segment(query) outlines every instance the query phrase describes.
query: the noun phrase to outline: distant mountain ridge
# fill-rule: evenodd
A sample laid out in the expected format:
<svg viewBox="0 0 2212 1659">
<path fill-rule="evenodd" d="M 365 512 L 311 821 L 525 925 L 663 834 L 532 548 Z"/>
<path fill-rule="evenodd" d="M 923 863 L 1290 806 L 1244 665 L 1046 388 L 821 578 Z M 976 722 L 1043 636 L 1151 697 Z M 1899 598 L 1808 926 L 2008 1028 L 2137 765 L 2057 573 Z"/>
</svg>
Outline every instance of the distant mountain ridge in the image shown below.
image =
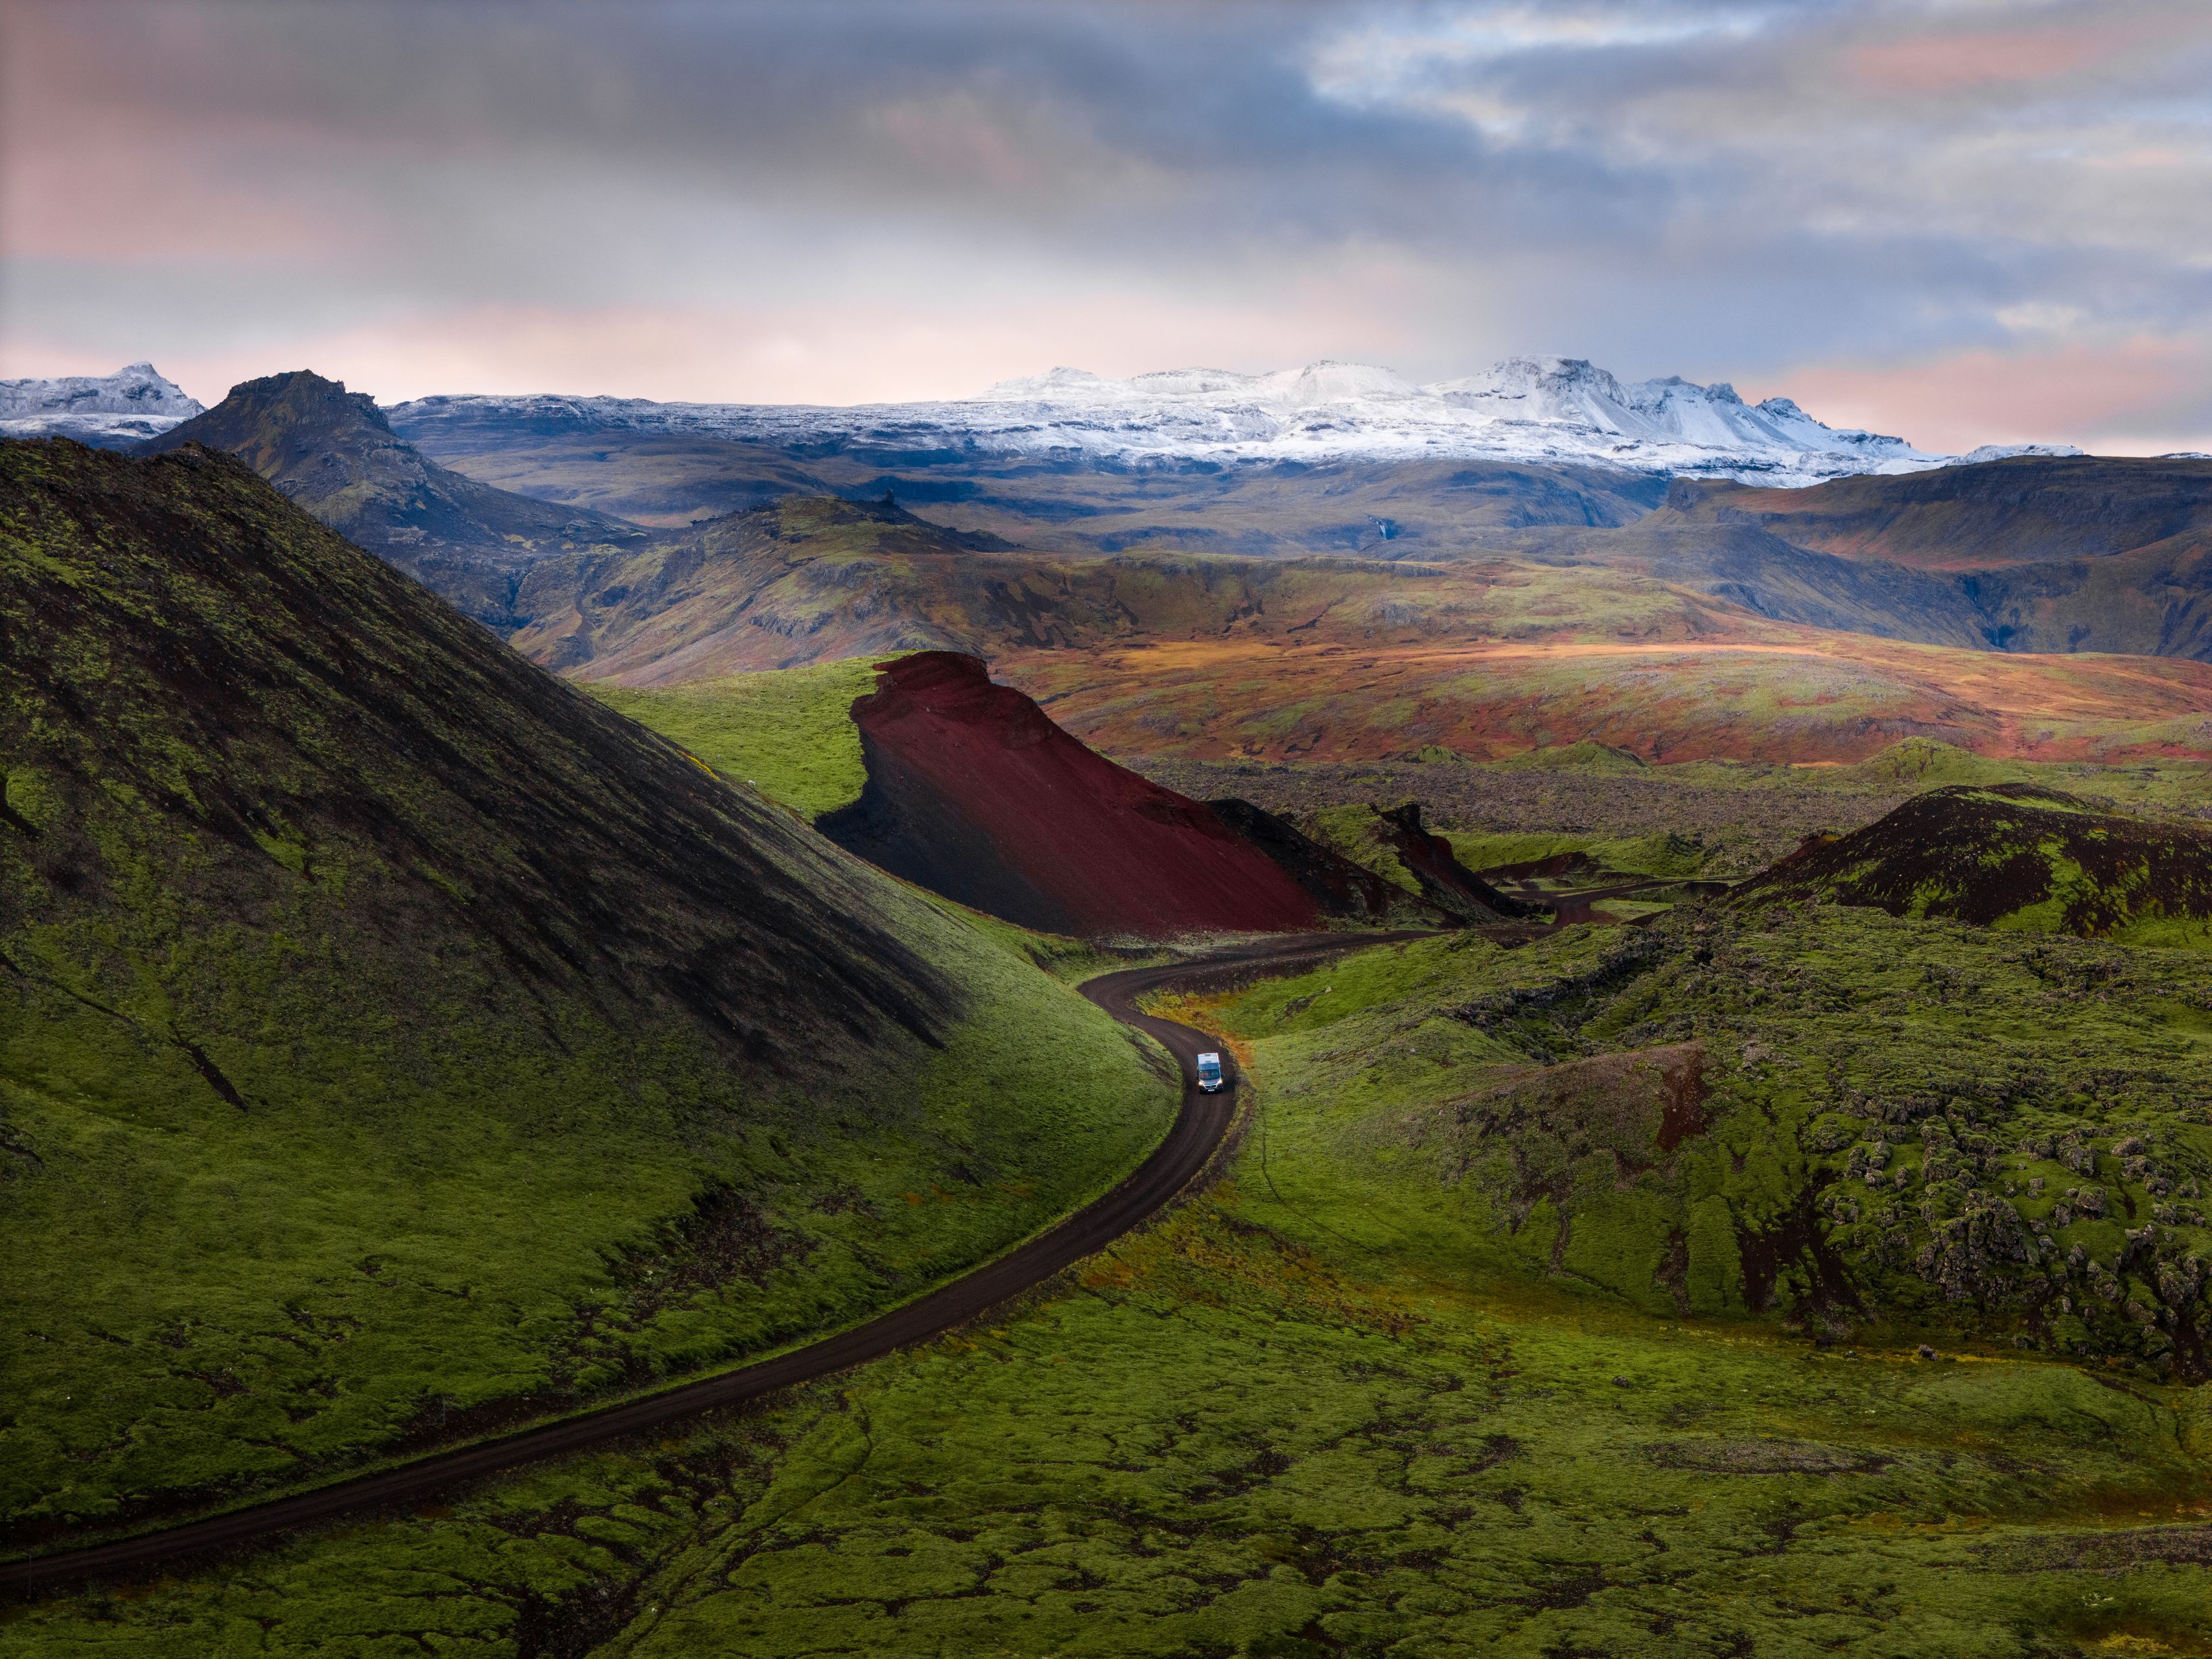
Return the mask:
<svg viewBox="0 0 2212 1659">
<path fill-rule="evenodd" d="M 2212 660 L 2212 461 L 2189 459 L 2021 456 L 1901 477 L 1839 479 L 1795 491 L 1676 479 L 1660 510 L 1621 528 L 1532 531 L 1523 548 L 1542 556 L 1592 560 L 1642 570 L 1778 619 L 1895 638 L 2014 652 L 2094 652 Z"/>
<path fill-rule="evenodd" d="M 966 399 L 847 406 L 668 404 L 617 398 L 453 396 L 416 399 L 391 411 L 401 429 L 473 414 L 548 430 L 622 430 L 750 441 L 802 453 L 810 446 L 1084 458 L 1117 467 L 1198 464 L 1488 459 L 1796 484 L 1859 473 L 1911 471 L 1944 465 L 1953 458 L 1919 451 L 1902 438 L 1830 428 L 1782 397 L 1747 405 L 1726 382 L 1703 386 L 1676 377 L 1626 383 L 1583 358 L 1510 357 L 1480 374 L 1420 386 L 1383 367 L 1326 361 L 1262 375 L 1193 368 L 1111 380 L 1068 368 L 1000 384 Z"/>
<path fill-rule="evenodd" d="M 395 434 L 370 396 L 304 370 L 241 383 L 216 407 L 165 431 L 142 446 L 144 453 L 167 453 L 194 442 L 233 453 L 330 527 L 424 582 L 463 611 L 498 629 L 520 625 L 512 606 L 525 570 L 540 557 L 586 548 L 632 544 L 647 536 L 639 527 L 587 508 L 549 503 L 486 485 L 427 459 Z"/>
<path fill-rule="evenodd" d="M 141 362 L 106 376 L 76 376 L 0 381 L 0 437 L 64 436 L 100 447 L 121 447 L 155 436 L 204 411 L 202 404 L 160 374 L 150 362 Z"/>
</svg>

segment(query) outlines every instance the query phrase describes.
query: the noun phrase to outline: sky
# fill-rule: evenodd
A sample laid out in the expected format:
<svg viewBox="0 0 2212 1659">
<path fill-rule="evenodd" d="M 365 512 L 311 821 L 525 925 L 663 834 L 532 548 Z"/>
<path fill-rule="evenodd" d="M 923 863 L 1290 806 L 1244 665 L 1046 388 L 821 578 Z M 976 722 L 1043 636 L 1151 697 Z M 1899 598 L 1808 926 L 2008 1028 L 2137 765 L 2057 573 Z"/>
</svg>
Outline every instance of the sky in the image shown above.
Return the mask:
<svg viewBox="0 0 2212 1659">
<path fill-rule="evenodd" d="M 1061 364 L 1114 376 L 1190 364 L 1256 372 L 1334 357 L 1448 379 L 1520 353 L 1585 356 L 1628 379 L 1679 373 L 1941 449 L 2041 440 L 2119 453 L 2212 447 L 2212 3 L 2198 0 L 1563 0 L 1559 3 L 939 3 L 775 4 L 383 0 L 272 4 L 190 0 L 0 0 L 0 377 L 105 372 L 145 359 L 210 404 L 237 380 L 308 367 L 390 402 L 438 392 L 551 392 L 718 401 L 843 403 L 957 396 Z"/>
</svg>

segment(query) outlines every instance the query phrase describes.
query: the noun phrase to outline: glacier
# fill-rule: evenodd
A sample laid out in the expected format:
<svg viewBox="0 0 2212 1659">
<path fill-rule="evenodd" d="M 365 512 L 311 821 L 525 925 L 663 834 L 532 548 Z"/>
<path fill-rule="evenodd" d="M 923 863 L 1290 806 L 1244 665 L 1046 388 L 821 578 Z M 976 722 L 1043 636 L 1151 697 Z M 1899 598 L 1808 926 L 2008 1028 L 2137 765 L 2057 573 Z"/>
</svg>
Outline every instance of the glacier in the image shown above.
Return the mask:
<svg viewBox="0 0 2212 1659">
<path fill-rule="evenodd" d="M 0 437 L 67 436 L 96 447 L 118 447 L 156 435 L 204 411 L 204 406 L 147 363 L 139 362 L 109 375 L 0 380 Z"/>
<path fill-rule="evenodd" d="M 1112 380 L 1067 367 L 998 384 L 973 397 L 938 401 L 844 406 L 665 403 L 606 397 L 452 395 L 416 399 L 389 411 L 403 428 L 410 420 L 488 421 L 542 431 L 617 429 L 715 437 L 788 447 L 817 445 L 1008 456 L 1133 468 L 1209 464 L 1477 459 L 1598 467 L 1796 486 L 1848 474 L 1915 471 L 1950 464 L 1960 458 L 1920 451 L 1901 438 L 1828 427 L 1784 397 L 1747 405 L 1728 383 L 1701 385 L 1675 376 L 1628 383 L 1583 358 L 1513 357 L 1477 375 L 1419 385 L 1383 367 L 1328 361 L 1267 374 L 1186 368 Z M 2021 447 L 2021 452 L 2057 453 L 2052 446 Z"/>
</svg>

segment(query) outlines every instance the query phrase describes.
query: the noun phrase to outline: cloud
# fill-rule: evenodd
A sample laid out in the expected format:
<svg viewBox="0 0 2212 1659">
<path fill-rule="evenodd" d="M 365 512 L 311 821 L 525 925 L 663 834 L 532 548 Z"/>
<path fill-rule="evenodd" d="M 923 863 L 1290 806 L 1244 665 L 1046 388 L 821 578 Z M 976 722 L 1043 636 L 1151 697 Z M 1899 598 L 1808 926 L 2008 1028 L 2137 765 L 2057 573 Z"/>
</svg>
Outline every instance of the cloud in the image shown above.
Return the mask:
<svg viewBox="0 0 2212 1659">
<path fill-rule="evenodd" d="M 2079 70 L 2143 38 L 2140 29 L 2079 27 L 1987 30 L 1972 33 L 1923 34 L 1860 45 L 1844 54 L 1844 64 L 1850 73 L 1876 90 L 1911 94 L 1947 94 L 1966 88 L 2048 81 Z"/>
<path fill-rule="evenodd" d="M 1943 361 L 2087 362 L 2116 342 L 2200 338 L 2212 316 L 2212 15 L 2193 0 L 1711 0 L 1394 5 L 955 3 L 736 5 L 198 0 L 0 0 L 0 354 L 17 374 L 67 359 L 295 367 L 312 350 L 352 353 L 397 387 L 444 372 L 584 389 L 854 398 L 953 392 L 1064 361 L 1124 373 L 1198 358 L 1257 369 L 1324 356 L 1382 357 L 1420 377 L 1462 373 L 1513 350 L 1590 355 L 1620 371 L 1796 384 L 1796 374 L 1911 375 Z M 783 340 L 780 360 L 725 341 Z"/>
<path fill-rule="evenodd" d="M 1773 388 L 1819 411 L 1832 423 L 1901 433 L 1925 449 L 1959 453 L 1981 444 L 2060 440 L 2111 453 L 2156 453 L 2203 447 L 2212 430 L 2212 337 L 2182 339 L 2142 337 L 2012 353 L 1978 349 L 1921 362 L 1872 368 L 1846 365 L 1810 366 L 1791 372 Z"/>
</svg>

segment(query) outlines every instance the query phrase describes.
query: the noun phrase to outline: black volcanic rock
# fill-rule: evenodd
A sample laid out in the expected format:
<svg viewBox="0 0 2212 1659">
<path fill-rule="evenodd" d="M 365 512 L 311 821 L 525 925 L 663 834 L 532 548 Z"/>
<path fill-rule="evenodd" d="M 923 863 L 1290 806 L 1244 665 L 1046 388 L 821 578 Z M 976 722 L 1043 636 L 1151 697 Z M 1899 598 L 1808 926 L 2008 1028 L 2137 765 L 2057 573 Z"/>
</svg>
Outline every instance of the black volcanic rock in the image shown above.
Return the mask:
<svg viewBox="0 0 2212 1659">
<path fill-rule="evenodd" d="M 2137 945 L 2212 947 L 2212 833 L 2193 825 L 2162 823 L 2104 811 L 2074 796 L 2031 784 L 1947 787 L 1917 795 L 1875 823 L 1845 836 L 1816 837 L 1739 890 L 1729 902 L 1741 908 L 1811 900 L 1879 908 L 1894 916 L 1938 917 L 2009 930 L 2117 938 Z"/>
<path fill-rule="evenodd" d="M 1404 895 L 1380 876 L 1355 864 L 1299 830 L 1292 823 L 1242 799 L 1231 797 L 1208 802 L 1216 815 L 1277 863 L 1312 896 L 1325 915 L 1367 920 L 1385 918 Z"/>
<path fill-rule="evenodd" d="M 1390 810 L 1376 809 L 1377 824 L 1385 842 L 1418 880 L 1428 902 L 1449 915 L 1465 922 L 1481 923 L 1504 918 L 1525 918 L 1539 913 L 1534 907 L 1506 896 L 1459 864 L 1449 842 L 1425 830 L 1419 803 L 1410 799 Z"/>
</svg>

